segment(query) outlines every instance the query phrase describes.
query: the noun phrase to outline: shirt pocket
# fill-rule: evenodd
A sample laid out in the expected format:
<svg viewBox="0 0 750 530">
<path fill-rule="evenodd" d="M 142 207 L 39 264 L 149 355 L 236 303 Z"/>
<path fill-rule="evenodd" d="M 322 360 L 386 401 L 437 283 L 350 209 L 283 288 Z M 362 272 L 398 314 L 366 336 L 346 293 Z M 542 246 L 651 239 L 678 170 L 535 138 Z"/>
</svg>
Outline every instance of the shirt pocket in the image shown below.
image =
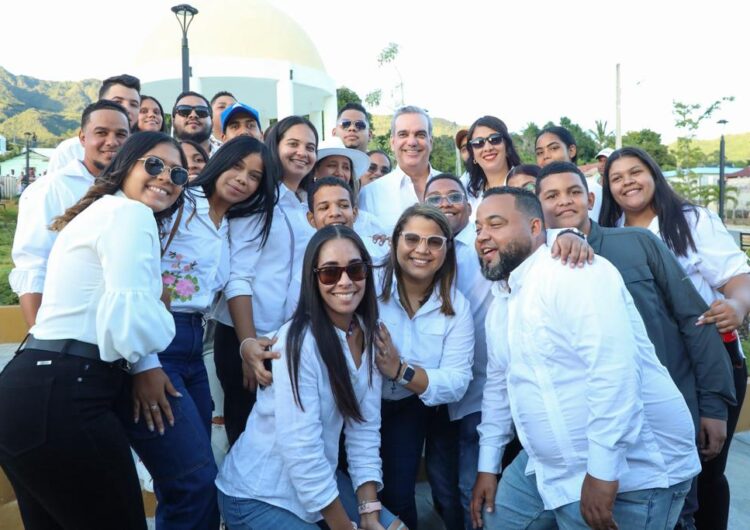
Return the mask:
<svg viewBox="0 0 750 530">
<path fill-rule="evenodd" d="M 630 284 L 644 281 L 653 282 L 654 278 L 650 268 L 646 265 L 638 265 L 636 266 L 630 267 L 620 270 L 621 275 L 625 284 Z"/>
<path fill-rule="evenodd" d="M 435 320 L 430 319 L 418 321 L 415 324 L 416 335 L 414 343 L 416 347 L 412 353 L 415 363 L 423 368 L 437 368 L 440 366 L 443 354 L 446 330 L 447 324 L 445 319 Z"/>
</svg>

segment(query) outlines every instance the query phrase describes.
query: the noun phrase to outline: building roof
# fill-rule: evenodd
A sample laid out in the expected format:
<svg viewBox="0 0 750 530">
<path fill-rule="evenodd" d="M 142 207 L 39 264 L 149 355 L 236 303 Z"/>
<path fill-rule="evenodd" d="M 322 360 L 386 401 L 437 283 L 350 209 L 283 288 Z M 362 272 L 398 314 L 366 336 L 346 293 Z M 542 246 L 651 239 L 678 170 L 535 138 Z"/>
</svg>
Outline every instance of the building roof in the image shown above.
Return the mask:
<svg viewBox="0 0 750 530">
<path fill-rule="evenodd" d="M 750 166 L 744 168 L 739 171 L 734 172 L 725 174 L 726 178 L 733 177 L 750 177 Z"/>
</svg>

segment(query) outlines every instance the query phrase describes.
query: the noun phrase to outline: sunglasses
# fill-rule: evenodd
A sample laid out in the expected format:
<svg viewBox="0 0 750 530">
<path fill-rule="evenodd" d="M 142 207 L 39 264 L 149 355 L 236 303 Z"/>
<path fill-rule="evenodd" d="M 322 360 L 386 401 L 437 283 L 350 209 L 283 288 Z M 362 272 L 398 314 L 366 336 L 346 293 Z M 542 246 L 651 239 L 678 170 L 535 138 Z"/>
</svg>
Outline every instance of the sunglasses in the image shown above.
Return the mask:
<svg viewBox="0 0 750 530">
<path fill-rule="evenodd" d="M 418 247 L 421 241 L 425 240 L 429 250 L 434 251 L 442 250 L 446 245 L 447 237 L 436 235 L 426 236 L 422 236 L 418 234 L 409 232 L 402 232 L 401 235 L 405 246 L 410 250 Z"/>
<path fill-rule="evenodd" d="M 426 203 L 432 206 L 439 207 L 442 203 L 445 198 L 449 205 L 454 205 L 463 204 L 465 197 L 463 193 L 456 191 L 457 192 L 452 192 L 445 195 L 432 195 L 425 198 Z"/>
<path fill-rule="evenodd" d="M 188 105 L 177 105 L 174 110 L 174 113 L 182 117 L 187 118 L 194 111 L 198 118 L 202 119 L 207 118 L 210 114 L 210 109 L 206 106 L 200 105 L 196 106 Z"/>
<path fill-rule="evenodd" d="M 343 266 L 328 266 L 320 268 L 314 268 L 313 270 L 316 274 L 321 284 L 326 285 L 333 285 L 339 282 L 344 270 L 351 281 L 356 282 L 365 280 L 367 276 L 367 271 L 369 264 L 365 262 L 358 262 Z"/>
<path fill-rule="evenodd" d="M 367 123 L 362 120 L 354 120 L 344 119 L 339 122 L 339 125 L 344 129 L 349 129 L 353 122 L 355 127 L 358 131 L 362 131 L 367 129 Z"/>
<path fill-rule="evenodd" d="M 379 171 L 384 175 L 388 173 L 390 173 L 391 169 L 389 166 L 379 166 L 373 163 L 368 167 L 368 171 L 371 173 L 375 173 Z"/>
<path fill-rule="evenodd" d="M 166 166 L 163 160 L 155 156 L 148 156 L 150 157 L 139 158 L 138 160 L 143 162 L 146 172 L 153 177 L 157 177 L 166 170 L 168 170 L 171 182 L 178 186 L 184 186 L 188 181 L 188 172 L 185 168 L 177 166 L 173 167 Z"/>
<path fill-rule="evenodd" d="M 503 141 L 503 135 L 500 133 L 494 133 L 485 138 L 479 137 L 472 139 L 469 143 L 473 149 L 479 149 L 483 148 L 486 142 L 493 146 L 500 145 Z"/>
</svg>

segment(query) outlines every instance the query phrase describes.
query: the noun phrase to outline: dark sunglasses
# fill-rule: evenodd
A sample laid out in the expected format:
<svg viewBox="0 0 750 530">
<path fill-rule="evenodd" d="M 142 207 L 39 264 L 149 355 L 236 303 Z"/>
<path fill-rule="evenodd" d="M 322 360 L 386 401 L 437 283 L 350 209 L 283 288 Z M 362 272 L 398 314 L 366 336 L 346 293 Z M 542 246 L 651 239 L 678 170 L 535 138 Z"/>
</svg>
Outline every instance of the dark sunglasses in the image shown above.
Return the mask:
<svg viewBox="0 0 750 530">
<path fill-rule="evenodd" d="M 439 207 L 444 199 L 451 205 L 462 204 L 464 201 L 465 196 L 462 192 L 456 191 L 457 192 L 452 192 L 445 195 L 432 195 L 425 198 L 426 203 L 432 206 Z"/>
<path fill-rule="evenodd" d="M 329 266 L 313 269 L 317 276 L 319 281 L 324 285 L 334 285 L 339 281 L 344 271 L 352 282 L 365 280 L 367 276 L 367 271 L 369 264 L 365 262 L 358 262 L 343 266 Z"/>
<path fill-rule="evenodd" d="M 354 120 L 344 119 L 339 122 L 339 125 L 344 129 L 349 129 L 353 122 L 355 127 L 358 131 L 362 131 L 367 129 L 367 123 L 362 120 Z"/>
<path fill-rule="evenodd" d="M 503 135 L 500 133 L 494 133 L 485 138 L 479 137 L 472 139 L 469 143 L 473 149 L 479 149 L 483 148 L 486 142 L 493 146 L 500 145 L 503 141 Z"/>
<path fill-rule="evenodd" d="M 375 173 L 379 171 L 384 175 L 390 172 L 391 168 L 388 166 L 379 166 L 373 163 L 368 167 L 368 171 L 371 173 Z"/>
<path fill-rule="evenodd" d="M 438 251 L 444 248 L 446 244 L 447 237 L 437 235 L 427 236 L 420 236 L 419 234 L 408 232 L 402 232 L 401 235 L 405 245 L 409 249 L 414 249 L 418 247 L 422 240 L 425 240 L 428 248 L 433 251 Z"/>
<path fill-rule="evenodd" d="M 168 170 L 171 182 L 178 186 L 184 186 L 188 181 L 188 173 L 186 169 L 178 166 L 172 167 L 167 166 L 163 160 L 155 156 L 148 156 L 150 157 L 139 158 L 138 160 L 143 162 L 146 172 L 153 177 L 157 177 L 166 170 Z"/>
<path fill-rule="evenodd" d="M 194 110 L 198 118 L 202 119 L 207 118 L 210 114 L 210 109 L 206 106 L 200 105 L 196 106 L 188 105 L 177 105 L 174 110 L 175 114 L 185 118 L 189 117 Z"/>
</svg>

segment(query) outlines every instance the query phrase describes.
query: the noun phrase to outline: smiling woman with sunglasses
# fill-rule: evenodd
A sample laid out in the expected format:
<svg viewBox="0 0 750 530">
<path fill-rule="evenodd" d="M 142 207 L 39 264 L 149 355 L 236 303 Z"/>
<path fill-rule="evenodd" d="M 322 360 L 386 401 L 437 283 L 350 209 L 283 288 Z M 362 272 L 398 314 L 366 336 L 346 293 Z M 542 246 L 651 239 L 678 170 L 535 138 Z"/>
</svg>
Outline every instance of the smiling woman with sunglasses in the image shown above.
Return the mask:
<svg viewBox="0 0 750 530">
<path fill-rule="evenodd" d="M 260 390 L 245 431 L 227 455 L 217 481 L 220 509 L 228 528 L 233 530 L 282 528 L 288 530 L 317 530 L 322 520 L 333 530 L 367 529 L 378 530 L 404 528 L 396 518 L 381 507 L 376 495 L 382 484 L 381 461 L 379 455 L 381 377 L 374 365 L 373 335 L 378 317 L 377 300 L 369 256 L 361 240 L 349 227 L 332 225 L 321 229 L 311 239 L 305 253 L 299 305 L 291 320 L 282 326 L 278 334 L 280 357 L 272 362 L 273 385 Z M 345 434 L 349 476 L 336 471 L 342 427 Z"/>
<path fill-rule="evenodd" d="M 146 529 L 141 492 L 125 429 L 117 414 L 132 410 L 129 373 L 136 379 L 154 375 L 166 380 L 155 354 L 169 344 L 175 333 L 174 322 L 161 301 L 159 226 L 183 203 L 183 191 L 164 170 L 154 176 L 140 160 L 155 157 L 174 169 L 185 165 L 184 155 L 173 139 L 161 133 L 143 132 L 132 135 L 82 199 L 53 222 L 51 229 L 59 232 L 49 258 L 42 304 L 29 336 L 0 376 L 0 463 L 13 484 L 26 528 Z M 179 171 L 172 170 L 172 176 L 180 181 Z M 132 414 L 125 421 L 132 425 Z"/>
<path fill-rule="evenodd" d="M 135 388 L 136 414 L 145 418 L 129 428 L 133 446 L 153 478 L 157 501 L 156 528 L 186 528 L 212 530 L 219 527 L 219 519 L 214 482 L 217 472 L 210 441 L 213 404 L 203 357 L 204 319 L 218 291 L 223 289 L 229 277 L 229 217 L 269 213 L 266 223 L 270 223 L 270 213 L 275 198 L 274 179 L 264 169 L 270 161 L 267 148 L 256 139 L 244 136 L 229 141 L 211 158 L 199 177 L 191 182 L 189 190 L 191 199 L 173 217 L 162 238 L 162 280 L 176 329 L 174 340 L 158 356 L 170 383 L 161 387 Z M 187 170 L 169 166 L 159 157 L 150 156 L 141 159 L 148 174 L 169 175 L 173 181 L 187 182 Z"/>
<path fill-rule="evenodd" d="M 415 485 L 423 446 L 425 450 L 427 470 L 434 500 L 447 528 L 463 528 L 463 514 L 458 487 L 458 422 L 450 422 L 446 405 L 460 400 L 468 388 L 474 353 L 474 328 L 469 303 L 454 287 L 456 272 L 456 255 L 449 222 L 440 210 L 428 205 L 414 205 L 403 212 L 394 229 L 391 257 L 383 271 L 382 292 L 380 296 L 380 315 L 382 322 L 374 339 L 377 350 L 376 363 L 384 378 L 382 410 L 382 447 L 384 487 L 381 497 L 385 506 L 399 515 L 410 528 L 417 528 Z"/>
<path fill-rule="evenodd" d="M 473 123 L 468 132 L 468 144 L 469 156 L 466 163 L 469 174 L 469 182 L 465 183 L 469 196 L 469 201 L 472 206 L 472 219 L 475 213 L 484 191 L 490 188 L 504 186 L 510 170 L 520 163 L 520 158 L 514 146 L 506 125 L 501 119 L 488 115 L 480 118 Z"/>
</svg>

